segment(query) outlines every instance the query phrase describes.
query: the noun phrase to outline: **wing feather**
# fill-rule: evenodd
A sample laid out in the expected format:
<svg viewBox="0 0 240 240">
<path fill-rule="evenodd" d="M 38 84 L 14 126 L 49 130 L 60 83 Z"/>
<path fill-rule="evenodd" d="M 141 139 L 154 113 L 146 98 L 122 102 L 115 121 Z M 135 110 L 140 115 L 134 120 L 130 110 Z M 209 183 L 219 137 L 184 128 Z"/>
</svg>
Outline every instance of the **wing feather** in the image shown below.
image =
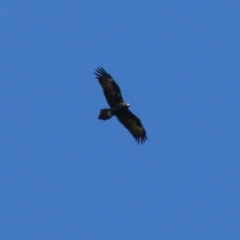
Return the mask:
<svg viewBox="0 0 240 240">
<path fill-rule="evenodd" d="M 133 114 L 130 110 L 126 109 L 126 110 L 121 112 L 121 113 L 116 114 L 116 116 L 121 123 L 126 127 L 136 140 L 139 143 L 143 144 L 144 142 L 147 138 L 146 132 L 139 118 Z"/>
<path fill-rule="evenodd" d="M 111 76 L 111 75 L 106 72 L 102 67 L 95 69 L 95 74 L 101 86 L 102 86 L 105 97 L 110 107 L 114 107 L 115 106 L 119 103 L 123 102 L 123 97 L 122 99 L 121 91 L 118 85 L 115 81 Z"/>
</svg>

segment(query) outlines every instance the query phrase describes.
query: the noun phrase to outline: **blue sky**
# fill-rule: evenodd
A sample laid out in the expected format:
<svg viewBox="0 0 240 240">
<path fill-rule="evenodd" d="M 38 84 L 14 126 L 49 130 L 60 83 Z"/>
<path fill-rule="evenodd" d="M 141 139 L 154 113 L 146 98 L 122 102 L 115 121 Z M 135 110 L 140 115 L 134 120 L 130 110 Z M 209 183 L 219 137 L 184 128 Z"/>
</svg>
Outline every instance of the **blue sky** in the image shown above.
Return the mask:
<svg viewBox="0 0 240 240">
<path fill-rule="evenodd" d="M 240 93 L 240 50 L 239 46 L 240 26 L 239 1 L 130 1 L 1 1 L 0 6 L 0 68 L 0 130 L 1 134 L 0 163 L 0 240 L 97 239 L 130 239 L 213 240 L 240 239 L 240 152 L 239 145 Z M 147 131 L 148 140 L 140 146 L 115 118 L 105 122 L 97 120 L 100 108 L 106 108 L 107 104 L 99 84 L 93 73 L 96 67 L 104 67 L 114 78 L 120 86 L 125 101 L 131 104 L 130 108 L 141 120 Z"/>
</svg>

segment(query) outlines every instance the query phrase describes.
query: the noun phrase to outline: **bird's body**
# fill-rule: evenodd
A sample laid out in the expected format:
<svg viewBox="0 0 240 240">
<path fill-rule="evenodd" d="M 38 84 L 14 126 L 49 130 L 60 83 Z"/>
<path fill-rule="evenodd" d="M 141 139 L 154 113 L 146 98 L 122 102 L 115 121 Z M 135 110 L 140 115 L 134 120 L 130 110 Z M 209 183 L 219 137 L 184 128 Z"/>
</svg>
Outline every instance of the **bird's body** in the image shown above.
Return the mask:
<svg viewBox="0 0 240 240">
<path fill-rule="evenodd" d="M 124 102 L 122 97 L 120 88 L 111 76 L 111 75 L 106 72 L 103 68 L 97 68 L 95 74 L 99 82 L 103 89 L 104 94 L 108 103 L 110 107 L 110 109 L 101 109 L 100 112 L 98 119 L 103 120 L 107 120 L 111 118 L 112 116 L 116 116 L 121 123 L 127 128 L 137 141 L 138 143 L 142 143 L 147 139 L 146 132 L 139 118 L 134 115 L 129 109 L 129 104 Z"/>
</svg>

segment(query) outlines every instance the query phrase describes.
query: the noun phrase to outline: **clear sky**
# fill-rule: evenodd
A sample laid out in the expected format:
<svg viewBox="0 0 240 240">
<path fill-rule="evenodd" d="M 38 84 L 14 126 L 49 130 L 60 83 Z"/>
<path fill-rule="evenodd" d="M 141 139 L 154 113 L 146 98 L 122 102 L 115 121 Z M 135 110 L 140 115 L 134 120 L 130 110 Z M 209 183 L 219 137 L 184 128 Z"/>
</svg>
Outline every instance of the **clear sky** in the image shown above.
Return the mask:
<svg viewBox="0 0 240 240">
<path fill-rule="evenodd" d="M 78 239 L 89 240 L 170 240 L 240 240 L 240 235 L 240 44 L 240 1 L 199 0 L 189 1 L 166 0 L 160 1 L 99 1 L 95 0 L 89 1 L 9 1 L 0 3 L 0 160 L 0 239 L 5 240 L 73 240 Z M 124 100 L 130 103 L 130 110 L 140 118 L 147 131 L 148 140 L 140 146 L 116 118 L 104 122 L 97 119 L 100 109 L 108 107 L 101 88 L 93 73 L 96 67 L 102 67 L 113 76 L 121 88 Z"/>
</svg>

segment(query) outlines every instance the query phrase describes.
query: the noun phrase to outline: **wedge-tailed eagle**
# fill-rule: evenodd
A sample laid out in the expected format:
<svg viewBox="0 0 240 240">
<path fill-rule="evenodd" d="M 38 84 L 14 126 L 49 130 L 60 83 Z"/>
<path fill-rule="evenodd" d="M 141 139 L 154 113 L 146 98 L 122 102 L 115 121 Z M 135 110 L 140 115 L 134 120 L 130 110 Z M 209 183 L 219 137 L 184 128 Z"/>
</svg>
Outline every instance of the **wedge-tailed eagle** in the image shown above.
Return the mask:
<svg viewBox="0 0 240 240">
<path fill-rule="evenodd" d="M 131 133 L 138 143 L 143 143 L 147 139 L 146 132 L 139 118 L 132 113 L 129 109 L 129 103 L 125 103 L 121 94 L 121 91 L 118 85 L 112 77 L 102 67 L 95 70 L 95 75 L 103 89 L 104 94 L 107 101 L 110 107 L 109 109 L 101 109 L 98 119 L 103 120 L 109 120 L 112 116 L 116 116 L 117 118 L 129 131 Z"/>
</svg>

